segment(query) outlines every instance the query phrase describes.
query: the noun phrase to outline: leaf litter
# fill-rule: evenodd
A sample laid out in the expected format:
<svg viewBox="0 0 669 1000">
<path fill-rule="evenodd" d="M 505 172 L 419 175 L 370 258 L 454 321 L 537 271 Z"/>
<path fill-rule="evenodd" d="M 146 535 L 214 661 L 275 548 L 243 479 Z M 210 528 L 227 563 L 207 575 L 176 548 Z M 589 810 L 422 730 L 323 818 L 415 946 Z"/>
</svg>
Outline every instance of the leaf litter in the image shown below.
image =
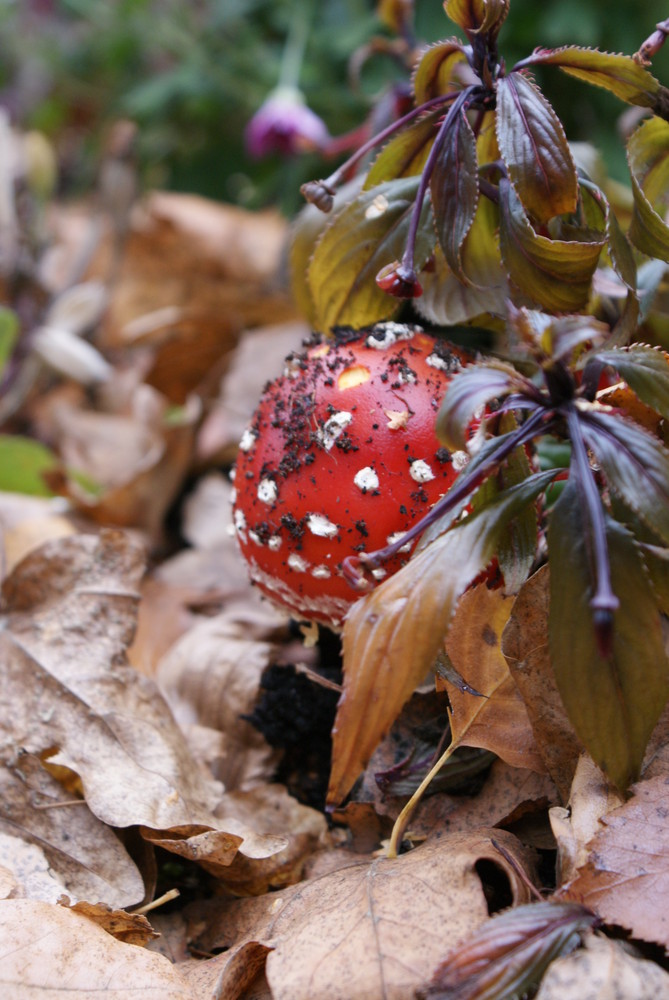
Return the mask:
<svg viewBox="0 0 669 1000">
<path fill-rule="evenodd" d="M 479 693 L 425 675 L 432 646 L 409 672 L 403 700 L 419 689 L 385 738 L 377 723 L 359 760 L 371 758 L 347 802 L 326 817 L 310 755 L 287 787 L 277 777 L 291 749 L 253 724 L 271 670 L 285 683 L 295 670 L 312 679 L 338 658 L 322 641 L 309 648 L 291 624 L 253 594 L 230 537 L 226 469 L 257 392 L 305 331 L 277 278 L 285 227 L 274 214 L 249 215 L 187 196 L 158 195 L 148 197 L 136 212 L 104 317 L 92 334 L 113 368 L 105 382 L 87 390 L 53 378 L 24 408 L 26 422 L 49 442 L 61 464 L 49 483 L 65 500 L 0 496 L 4 572 L 0 696 L 0 977 L 15 997 L 128 996 L 289 1000 L 404 998 L 426 989 L 448 954 L 464 955 L 472 940 L 532 903 L 533 886 L 543 887 L 551 906 L 595 909 L 605 930 L 577 929 L 576 950 L 550 964 L 539 991 L 542 1000 L 596 995 L 651 997 L 666 991 L 666 972 L 642 950 L 648 945 L 669 947 L 666 923 L 666 718 L 659 722 L 639 781 L 625 803 L 583 752 L 564 715 L 539 635 L 545 633 L 548 575 L 540 570 L 513 599 L 484 585 L 447 597 L 453 621 L 446 653 L 464 683 Z M 384 843 L 410 794 L 449 739 L 461 748 L 412 814 L 399 857 L 385 857 Z M 54 290 L 76 254 L 91 219 L 77 208 L 59 211 L 49 272 Z M 86 279 L 104 279 L 113 249 L 104 237 Z M 603 936 L 609 926 L 627 931 L 637 948 Z M 161 906 L 161 895 L 177 883 L 184 897 Z M 426 629 L 421 610 L 412 627 Z"/>
</svg>

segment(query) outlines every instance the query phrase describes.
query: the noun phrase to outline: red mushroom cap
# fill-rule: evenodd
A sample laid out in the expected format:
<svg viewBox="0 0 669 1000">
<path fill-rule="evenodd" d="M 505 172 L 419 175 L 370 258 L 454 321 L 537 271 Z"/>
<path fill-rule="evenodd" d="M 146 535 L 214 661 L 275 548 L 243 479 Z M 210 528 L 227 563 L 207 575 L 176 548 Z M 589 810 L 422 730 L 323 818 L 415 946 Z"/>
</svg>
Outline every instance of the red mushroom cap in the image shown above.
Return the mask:
<svg viewBox="0 0 669 1000">
<path fill-rule="evenodd" d="M 252 421 L 242 437 L 236 468 L 233 513 L 235 530 L 253 582 L 273 601 L 288 608 L 295 617 L 316 621 L 338 629 L 352 603 L 360 596 L 341 575 L 343 559 L 382 548 L 417 522 L 450 487 L 462 464 L 440 445 L 434 430 L 436 415 L 451 377 L 471 359 L 462 350 L 406 325 L 384 322 L 365 332 L 334 341 L 312 340 L 303 352 L 289 356 L 284 373 L 266 387 Z M 411 551 L 404 552 L 373 572 L 379 579 L 399 569 Z"/>
</svg>

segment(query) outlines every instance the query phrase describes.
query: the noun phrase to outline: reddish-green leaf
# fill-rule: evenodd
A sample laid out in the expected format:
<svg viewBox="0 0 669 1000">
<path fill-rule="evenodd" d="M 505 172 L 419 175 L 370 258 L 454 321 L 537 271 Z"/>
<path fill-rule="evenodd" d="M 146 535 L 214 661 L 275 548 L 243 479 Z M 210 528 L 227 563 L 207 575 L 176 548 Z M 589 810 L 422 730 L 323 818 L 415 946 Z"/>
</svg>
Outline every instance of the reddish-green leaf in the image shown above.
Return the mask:
<svg viewBox="0 0 669 1000">
<path fill-rule="evenodd" d="M 634 198 L 634 209 L 629 234 L 636 246 L 646 254 L 669 262 L 669 227 L 665 221 L 667 211 L 669 207 L 669 123 L 658 118 L 653 118 L 644 122 L 634 133 L 628 142 L 627 153 Z"/>
<path fill-rule="evenodd" d="M 328 330 L 339 324 L 363 326 L 393 315 L 400 303 L 383 292 L 375 282 L 376 275 L 387 264 L 402 257 L 419 180 L 416 176 L 387 182 L 368 191 L 363 191 L 334 218 L 315 247 L 308 274 L 308 280 L 315 308 L 314 325 L 316 329 Z M 427 200 L 423 207 L 416 247 L 416 267 L 421 268 L 434 248 L 434 234 L 430 222 L 430 207 Z"/>
<path fill-rule="evenodd" d="M 458 114 L 445 137 L 432 173 L 430 184 L 436 231 L 447 264 L 460 280 L 466 280 L 461 267 L 460 251 L 465 238 L 471 227 L 476 211 L 479 194 L 478 189 L 476 139 L 464 112 Z"/>
<path fill-rule="evenodd" d="M 458 599 L 468 585 L 489 563 L 509 522 L 545 487 L 545 473 L 503 492 L 484 508 L 471 515 L 423 549 L 403 568 L 354 605 L 346 618 L 343 640 L 344 664 L 344 684 L 333 731 L 333 754 L 328 801 L 337 804 L 344 798 L 405 703 L 432 665 L 441 646 Z"/>
<path fill-rule="evenodd" d="M 651 583 L 658 608 L 664 616 L 669 616 L 669 549 L 644 543 L 639 543 L 639 548 Z"/>
<path fill-rule="evenodd" d="M 437 969 L 428 988 L 418 994 L 424 1000 L 494 1000 L 525 995 L 537 985 L 551 961 L 577 947 L 581 934 L 596 925 L 598 919 L 593 912 L 578 904 L 545 901 L 517 906 L 493 917 L 453 950 L 444 962 Z"/>
<path fill-rule="evenodd" d="M 552 509 L 548 538 L 551 591 L 549 622 L 549 644 L 552 666 L 560 694 L 570 720 L 590 755 L 619 789 L 624 790 L 638 775 L 648 738 L 669 696 L 669 669 L 663 643 L 661 622 L 650 582 L 632 534 L 621 525 L 607 518 L 606 532 L 613 588 L 621 604 L 614 616 L 613 648 L 610 659 L 602 658 L 598 650 L 589 602 L 591 595 L 589 548 L 579 489 L 570 479 Z"/>
<path fill-rule="evenodd" d="M 443 109 L 428 114 L 395 136 L 381 151 L 368 172 L 363 188 L 368 189 L 395 178 L 415 175 L 421 173 L 437 132 L 437 124 L 443 113 Z"/>
<path fill-rule="evenodd" d="M 655 108 L 664 89 L 653 75 L 630 56 L 603 52 L 598 50 L 574 46 L 567 46 L 552 50 L 538 49 L 529 57 L 521 62 L 523 67 L 541 64 L 555 65 L 570 75 L 589 83 L 606 89 L 625 102 L 644 107 Z"/>
<path fill-rule="evenodd" d="M 493 31 L 497 35 L 508 13 L 509 7 L 509 0 L 445 0 L 444 7 L 447 16 L 465 31 L 469 33 L 488 32 Z"/>
<path fill-rule="evenodd" d="M 491 400 L 526 387 L 526 380 L 509 364 L 499 361 L 491 361 L 485 364 L 478 364 L 467 367 L 453 378 L 446 392 L 436 423 L 436 432 L 441 441 L 450 449 L 458 450 L 464 448 L 467 440 L 467 431 L 476 412 Z"/>
<path fill-rule="evenodd" d="M 553 240 L 537 233 L 530 224 L 517 194 L 508 181 L 502 180 L 500 184 L 500 245 L 503 259 L 511 280 L 523 297 L 529 298 L 547 310 L 557 312 L 577 312 L 585 306 L 589 296 L 591 280 L 605 242 L 604 235 L 574 226 L 568 230 L 573 239 L 567 240 Z"/>
<path fill-rule="evenodd" d="M 464 80 L 458 78 L 457 73 L 458 67 L 468 66 L 462 43 L 456 39 L 450 39 L 431 46 L 425 50 L 415 72 L 413 82 L 416 104 L 420 105 L 434 98 L 462 89 Z"/>
<path fill-rule="evenodd" d="M 641 344 L 634 344 L 626 348 L 595 352 L 596 359 L 614 368 L 641 400 L 665 418 L 669 420 L 669 359 L 666 353 L 660 349 Z"/>
<path fill-rule="evenodd" d="M 509 176 L 526 210 L 539 222 L 545 222 L 554 216 L 573 212 L 576 208 L 578 192 L 575 167 L 561 123 L 551 106 L 539 89 L 520 73 L 512 73 L 498 80 L 496 128 L 498 145 Z"/>
<path fill-rule="evenodd" d="M 656 437 L 631 420 L 615 415 L 594 410 L 582 420 L 584 438 L 598 460 L 608 484 L 648 527 L 669 544 L 669 452 Z"/>
</svg>

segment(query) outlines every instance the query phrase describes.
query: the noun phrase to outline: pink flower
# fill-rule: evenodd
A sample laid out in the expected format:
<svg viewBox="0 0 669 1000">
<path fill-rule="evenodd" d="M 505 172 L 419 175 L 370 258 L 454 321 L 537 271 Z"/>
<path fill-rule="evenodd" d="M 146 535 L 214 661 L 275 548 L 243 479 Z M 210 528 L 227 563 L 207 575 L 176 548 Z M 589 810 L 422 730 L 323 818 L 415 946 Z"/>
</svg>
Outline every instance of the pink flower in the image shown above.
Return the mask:
<svg viewBox="0 0 669 1000">
<path fill-rule="evenodd" d="M 297 88 L 280 86 L 270 93 L 265 101 L 249 122 L 245 132 L 245 141 L 248 152 L 256 160 L 273 153 L 287 156 L 322 149 L 329 140 L 329 133 L 323 121 L 307 105 L 301 92 Z"/>
</svg>

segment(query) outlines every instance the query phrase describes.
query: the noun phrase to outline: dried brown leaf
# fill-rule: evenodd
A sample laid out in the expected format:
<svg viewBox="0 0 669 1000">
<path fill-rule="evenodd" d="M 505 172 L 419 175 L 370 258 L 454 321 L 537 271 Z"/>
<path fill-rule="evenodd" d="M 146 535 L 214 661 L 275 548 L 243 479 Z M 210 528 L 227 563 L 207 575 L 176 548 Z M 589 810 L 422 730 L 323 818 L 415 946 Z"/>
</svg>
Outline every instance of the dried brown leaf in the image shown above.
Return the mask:
<svg viewBox="0 0 669 1000">
<path fill-rule="evenodd" d="M 232 948 L 217 957 L 204 961 L 191 961 L 181 964 L 179 971 L 197 999 L 210 998 L 229 1000 L 253 1000 L 253 995 L 249 995 L 249 988 L 254 985 L 259 975 L 263 973 L 267 955 L 270 949 L 265 945 L 251 940 Z M 267 1000 L 273 1000 L 268 990 Z"/>
<path fill-rule="evenodd" d="M 565 712 L 551 669 L 548 647 L 548 617 L 550 590 L 548 567 L 543 567 L 524 584 L 518 595 L 502 638 L 502 651 L 508 663 L 513 678 L 524 700 L 538 747 L 548 770 L 564 801 L 568 799 L 572 781 L 578 760 L 583 749 Z"/>
<path fill-rule="evenodd" d="M 123 1000 L 140 995 L 159 995 L 162 1000 L 195 1000 L 195 996 L 178 970 L 162 956 L 133 945 L 120 942 L 88 918 L 68 908 L 30 900 L 6 900 L 0 902 L 0 977 L 6 996 L 16 1000 L 69 1000 L 76 995 L 83 999 L 103 995 L 111 1000 Z"/>
<path fill-rule="evenodd" d="M 227 888 L 240 895 L 256 895 L 299 881 L 306 863 L 316 849 L 326 843 L 327 823 L 322 813 L 300 803 L 290 795 L 281 784 L 263 785 L 246 792 L 240 791 L 226 795 L 216 810 L 216 815 L 228 829 L 235 829 L 236 824 L 246 823 L 257 832 L 255 842 L 246 836 L 236 857 L 221 876 Z M 271 844 L 281 839 L 285 844 L 279 852 L 260 853 L 265 838 Z"/>
<path fill-rule="evenodd" d="M 215 826 L 210 811 L 220 797 L 220 786 L 196 767 L 165 703 L 154 684 L 125 666 L 124 655 L 134 627 L 138 584 L 143 568 L 143 552 L 121 532 L 103 531 L 99 537 L 77 536 L 47 545 L 22 561 L 3 585 L 7 625 L 0 638 L 5 664 L 3 677 L 6 711 L 0 719 L 0 742 L 6 767 L 10 766 L 16 744 L 37 755 L 46 754 L 52 764 L 65 766 L 80 777 L 88 806 L 99 818 L 113 826 L 146 825 L 158 829 L 198 822 Z"/>
<path fill-rule="evenodd" d="M 80 902 L 70 906 L 71 910 L 81 914 L 101 927 L 114 938 L 125 943 L 143 947 L 151 940 L 160 936 L 153 929 L 145 916 L 138 913 L 129 913 L 124 910 L 115 910 L 104 904 L 98 903 Z"/>
<path fill-rule="evenodd" d="M 550 822 L 558 845 L 557 880 L 559 885 L 572 879 L 576 874 L 576 870 L 588 861 L 587 843 L 601 830 L 600 819 L 623 804 L 623 799 L 587 754 L 583 754 L 579 761 L 573 781 L 568 807 L 556 806 L 550 810 Z"/>
<path fill-rule="evenodd" d="M 271 777 L 279 759 L 262 735 L 243 717 L 253 711 L 258 695 L 261 677 L 280 639 L 285 637 L 285 618 L 268 604 L 260 604 L 257 599 L 252 602 L 231 602 L 223 613 L 213 618 L 203 619 L 178 640 L 158 664 L 157 677 L 176 716 L 184 726 L 195 722 L 222 734 L 223 758 L 217 762 L 215 773 L 229 791 L 249 789 Z"/>
<path fill-rule="evenodd" d="M 446 643 L 446 650 L 455 668 L 472 688 L 484 695 L 480 698 L 464 691 L 446 681 L 442 682 L 447 689 L 452 709 L 450 715 L 452 739 L 455 746 L 480 747 L 491 751 L 514 766 L 545 773 L 545 766 L 537 748 L 527 709 L 500 648 L 501 636 L 513 607 L 514 598 L 505 596 L 502 590 L 491 590 L 483 583 L 462 595 Z"/>
<path fill-rule="evenodd" d="M 524 865 L 527 860 L 517 839 L 502 831 L 484 831 L 465 836 L 436 836 L 425 845 L 392 861 L 384 858 L 355 863 L 333 873 L 258 899 L 218 904 L 219 915 L 206 918 L 207 930 L 198 943 L 202 948 L 231 947 L 245 939 L 274 947 L 267 959 L 267 977 L 274 1000 L 375 1000 L 382 995 L 387 1000 L 404 1000 L 419 983 L 425 980 L 444 951 L 444 941 L 460 939 L 487 918 L 488 908 L 475 864 L 485 857 L 508 879 L 515 902 L 526 901 L 528 891 L 514 869 L 492 845 L 491 835 Z"/>
<path fill-rule="evenodd" d="M 402 707 L 433 665 L 457 601 L 462 591 L 490 557 L 488 539 L 470 538 L 466 530 L 441 536 L 383 584 L 353 605 L 347 616 L 343 634 L 344 683 L 333 731 L 333 750 L 328 802 L 334 805 L 341 802 L 400 712 Z M 458 573 L 443 574 L 443 560 L 449 558 L 459 569 Z"/>
<path fill-rule="evenodd" d="M 637 938 L 657 943 L 669 949 L 669 915 L 666 904 L 669 885 L 669 787 L 666 774 L 633 785 L 633 797 L 627 802 L 601 819 L 602 828 L 589 843 L 589 860 L 579 871 L 576 877 L 560 894 L 561 898 L 580 900 L 597 911 L 606 922 L 626 927 Z"/>
<path fill-rule="evenodd" d="M 101 900 L 117 908 L 138 904 L 145 895 L 144 883 L 135 863 L 113 830 L 94 815 L 83 800 L 68 790 L 47 771 L 38 757 L 24 752 L 8 766 L 0 769 L 0 832 L 0 862 L 14 873 L 17 884 L 14 896 L 56 903 L 64 893 L 73 901 L 82 899 Z"/>
</svg>

